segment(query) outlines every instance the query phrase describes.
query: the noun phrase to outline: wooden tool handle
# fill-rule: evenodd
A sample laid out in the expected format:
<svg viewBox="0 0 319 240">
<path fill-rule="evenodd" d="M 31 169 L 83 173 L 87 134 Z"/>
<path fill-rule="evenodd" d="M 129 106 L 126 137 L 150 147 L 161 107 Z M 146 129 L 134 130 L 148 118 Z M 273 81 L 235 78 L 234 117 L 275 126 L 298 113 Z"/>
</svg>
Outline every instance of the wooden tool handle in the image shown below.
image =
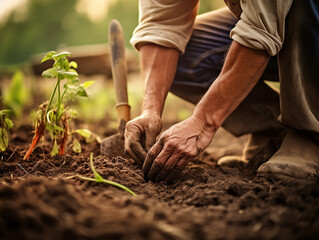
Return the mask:
<svg viewBox="0 0 319 240">
<path fill-rule="evenodd" d="M 111 53 L 111 65 L 113 78 L 116 94 L 117 103 L 116 107 L 119 124 L 123 118 L 127 122 L 130 118 L 130 107 L 128 103 L 127 88 L 127 68 L 126 64 L 125 51 L 124 38 L 122 28 L 120 24 L 117 20 L 112 20 L 109 26 L 109 42 Z"/>
</svg>

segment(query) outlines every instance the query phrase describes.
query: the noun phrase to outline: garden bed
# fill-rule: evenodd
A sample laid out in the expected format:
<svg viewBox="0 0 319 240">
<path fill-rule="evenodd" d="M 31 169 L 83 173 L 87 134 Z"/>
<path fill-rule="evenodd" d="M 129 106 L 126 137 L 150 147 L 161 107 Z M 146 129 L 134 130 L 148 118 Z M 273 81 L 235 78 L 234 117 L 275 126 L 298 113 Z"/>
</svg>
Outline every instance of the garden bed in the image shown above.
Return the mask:
<svg viewBox="0 0 319 240">
<path fill-rule="evenodd" d="M 25 124 L 13 132 L 9 149 L 1 155 L 0 174 L 0 239 L 126 239 L 179 239 L 183 240 L 228 239 L 319 239 L 319 184 L 308 185 L 285 182 L 272 182 L 265 179 L 255 177 L 254 171 L 241 170 L 225 167 L 221 168 L 215 167 L 215 159 L 206 152 L 189 164 L 181 177 L 169 185 L 162 183 L 145 182 L 142 171 L 129 159 L 118 158 L 107 159 L 99 154 L 99 143 L 82 144 L 84 150 L 82 154 L 75 154 L 68 150 L 66 155 L 62 157 L 50 155 L 50 148 L 44 141 L 35 149 L 29 160 L 22 160 L 29 146 L 33 128 Z M 121 183 L 135 192 L 137 197 L 117 188 L 103 183 L 90 182 L 70 176 L 78 175 L 94 177 L 89 164 L 89 154 L 94 152 L 94 166 L 103 178 Z M 223 134 L 217 137 L 227 142 Z"/>
</svg>

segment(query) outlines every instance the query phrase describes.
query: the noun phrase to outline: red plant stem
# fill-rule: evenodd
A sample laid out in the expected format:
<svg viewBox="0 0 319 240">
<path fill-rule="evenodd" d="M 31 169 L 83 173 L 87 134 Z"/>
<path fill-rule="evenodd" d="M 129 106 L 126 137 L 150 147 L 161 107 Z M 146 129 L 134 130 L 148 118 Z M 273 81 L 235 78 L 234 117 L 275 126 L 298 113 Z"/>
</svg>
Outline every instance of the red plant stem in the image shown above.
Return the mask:
<svg viewBox="0 0 319 240">
<path fill-rule="evenodd" d="M 24 160 L 28 159 L 36 146 L 39 141 L 44 134 L 45 127 L 45 123 L 43 120 L 37 127 L 35 130 L 35 133 L 33 137 L 32 142 L 29 149 L 28 150 L 25 155 L 23 159 Z"/>
<path fill-rule="evenodd" d="M 63 136 L 60 143 L 59 151 L 59 155 L 64 155 L 65 153 L 65 149 L 68 136 L 68 125 L 67 118 L 63 118 L 62 121 L 63 127 L 64 129 Z"/>
</svg>

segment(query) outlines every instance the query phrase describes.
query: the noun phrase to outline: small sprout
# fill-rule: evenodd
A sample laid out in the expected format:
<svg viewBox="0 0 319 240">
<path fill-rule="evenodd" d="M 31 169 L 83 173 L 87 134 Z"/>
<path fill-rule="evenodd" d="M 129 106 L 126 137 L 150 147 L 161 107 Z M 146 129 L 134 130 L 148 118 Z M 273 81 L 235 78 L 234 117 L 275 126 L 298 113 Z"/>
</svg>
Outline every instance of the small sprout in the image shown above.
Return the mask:
<svg viewBox="0 0 319 240">
<path fill-rule="evenodd" d="M 94 178 L 91 178 L 80 175 L 74 175 L 66 178 L 66 179 L 70 179 L 76 177 L 77 177 L 83 180 L 96 182 L 99 183 L 105 183 L 111 185 L 112 185 L 126 191 L 132 195 L 135 196 L 137 195 L 131 190 L 127 187 L 123 185 L 113 181 L 104 179 L 95 169 L 93 162 L 93 153 L 90 153 L 90 167 L 94 174 Z"/>
<path fill-rule="evenodd" d="M 95 169 L 93 161 L 93 153 L 90 153 L 90 166 L 94 174 L 94 175 L 96 182 L 103 182 L 104 180 L 101 176 Z"/>
</svg>

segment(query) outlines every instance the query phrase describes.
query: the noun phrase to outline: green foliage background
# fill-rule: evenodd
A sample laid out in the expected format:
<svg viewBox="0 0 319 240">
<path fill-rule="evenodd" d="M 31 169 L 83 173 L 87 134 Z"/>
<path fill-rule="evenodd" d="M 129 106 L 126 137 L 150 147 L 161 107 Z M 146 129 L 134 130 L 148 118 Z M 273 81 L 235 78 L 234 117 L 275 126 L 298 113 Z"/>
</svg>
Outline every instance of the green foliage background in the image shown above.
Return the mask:
<svg viewBox="0 0 319 240">
<path fill-rule="evenodd" d="M 5 24 L 0 25 L 0 70 L 10 65 L 15 65 L 29 61 L 31 55 L 38 53 L 56 49 L 62 46 L 75 46 L 89 44 L 105 43 L 107 40 L 107 27 L 110 20 L 115 18 L 119 20 L 123 26 L 125 37 L 127 47 L 131 48 L 129 41 L 132 33 L 138 22 L 138 0 L 117 0 L 111 5 L 107 15 L 103 20 L 94 23 L 88 18 L 86 14 L 78 13 L 75 8 L 78 0 L 28 0 L 27 11 L 27 18 L 23 20 L 17 21 L 18 10 L 12 13 Z M 223 6 L 223 0 L 201 0 L 201 5 L 200 12 L 202 12 Z"/>
</svg>

